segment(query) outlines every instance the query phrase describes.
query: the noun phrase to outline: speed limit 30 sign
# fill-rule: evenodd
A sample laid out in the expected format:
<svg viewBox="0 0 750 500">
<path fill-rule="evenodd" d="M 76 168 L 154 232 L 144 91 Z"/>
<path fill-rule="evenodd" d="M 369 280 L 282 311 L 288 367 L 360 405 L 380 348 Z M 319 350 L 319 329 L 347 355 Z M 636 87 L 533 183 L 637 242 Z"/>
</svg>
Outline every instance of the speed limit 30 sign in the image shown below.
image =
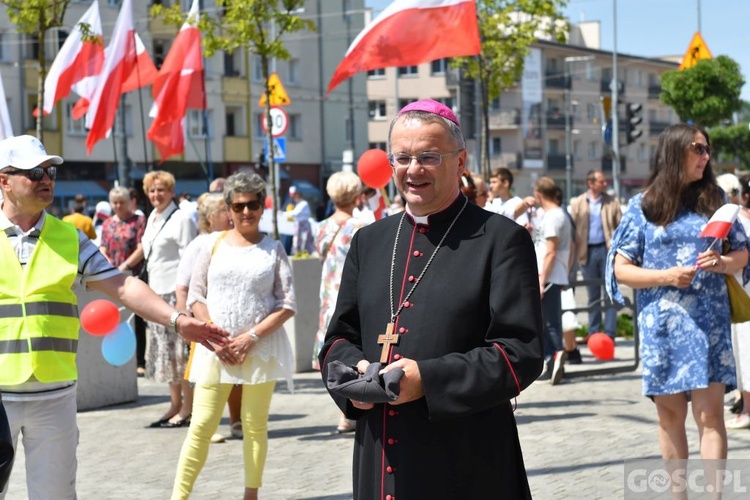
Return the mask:
<svg viewBox="0 0 750 500">
<path fill-rule="evenodd" d="M 286 132 L 288 127 L 289 121 L 288 115 L 284 109 L 280 107 L 271 107 L 270 111 L 272 127 L 271 128 L 271 133 L 273 137 L 282 137 Z M 261 125 L 264 133 L 268 133 L 266 115 L 262 115 Z"/>
</svg>

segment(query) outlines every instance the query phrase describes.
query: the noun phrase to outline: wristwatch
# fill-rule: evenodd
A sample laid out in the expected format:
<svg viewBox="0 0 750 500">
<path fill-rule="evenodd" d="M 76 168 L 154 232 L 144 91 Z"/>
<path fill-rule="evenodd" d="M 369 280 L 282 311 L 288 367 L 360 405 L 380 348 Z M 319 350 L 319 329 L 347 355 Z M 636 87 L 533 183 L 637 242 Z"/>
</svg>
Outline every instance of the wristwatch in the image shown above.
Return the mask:
<svg viewBox="0 0 750 500">
<path fill-rule="evenodd" d="M 172 333 L 178 333 L 177 330 L 177 321 L 180 316 L 185 316 L 185 313 L 175 310 L 171 315 L 168 327 L 168 331 Z"/>
<path fill-rule="evenodd" d="M 251 328 L 249 332 L 249 335 L 253 343 L 257 343 L 260 339 L 260 338 L 255 331 L 254 328 Z"/>
</svg>

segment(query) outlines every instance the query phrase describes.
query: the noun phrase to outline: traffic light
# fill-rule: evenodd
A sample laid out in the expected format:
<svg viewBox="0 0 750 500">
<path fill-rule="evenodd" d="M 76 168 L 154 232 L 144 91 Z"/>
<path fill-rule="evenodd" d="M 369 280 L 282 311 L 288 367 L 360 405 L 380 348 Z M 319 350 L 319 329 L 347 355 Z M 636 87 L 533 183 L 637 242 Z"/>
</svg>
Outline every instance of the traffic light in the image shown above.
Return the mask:
<svg viewBox="0 0 750 500">
<path fill-rule="evenodd" d="M 642 104 L 638 103 L 626 103 L 626 144 L 633 144 L 644 132 L 636 127 L 642 123 L 642 118 L 641 114 L 642 108 Z"/>
</svg>

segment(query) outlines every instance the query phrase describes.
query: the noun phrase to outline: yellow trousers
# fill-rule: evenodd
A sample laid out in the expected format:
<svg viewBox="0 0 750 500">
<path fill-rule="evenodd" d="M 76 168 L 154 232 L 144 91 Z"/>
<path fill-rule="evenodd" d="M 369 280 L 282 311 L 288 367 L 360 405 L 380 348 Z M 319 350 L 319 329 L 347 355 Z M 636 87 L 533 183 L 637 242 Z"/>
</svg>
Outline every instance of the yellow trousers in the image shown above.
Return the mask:
<svg viewBox="0 0 750 500">
<path fill-rule="evenodd" d="M 193 409 L 190 426 L 180 454 L 172 495 L 172 499 L 187 499 L 207 458 L 211 437 L 216 431 L 233 384 L 215 384 L 213 385 L 196 385 L 194 393 Z M 262 481 L 262 477 L 268 446 L 268 437 L 267 433 L 270 404 L 275 386 L 275 381 L 261 384 L 243 385 L 242 392 L 241 414 L 243 431 L 243 450 L 246 488 L 260 488 Z"/>
</svg>

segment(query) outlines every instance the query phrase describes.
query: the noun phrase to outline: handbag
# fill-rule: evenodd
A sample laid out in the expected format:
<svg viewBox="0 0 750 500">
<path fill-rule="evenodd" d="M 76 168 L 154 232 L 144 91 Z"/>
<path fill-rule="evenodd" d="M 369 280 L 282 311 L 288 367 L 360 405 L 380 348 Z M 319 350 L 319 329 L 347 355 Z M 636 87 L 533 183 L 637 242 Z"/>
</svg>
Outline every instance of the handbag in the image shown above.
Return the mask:
<svg viewBox="0 0 750 500">
<path fill-rule="evenodd" d="M 742 323 L 750 321 L 750 297 L 742 286 L 733 275 L 726 275 L 726 282 L 730 306 L 731 320 L 732 323 Z"/>
<path fill-rule="evenodd" d="M 149 283 L 148 262 L 152 252 L 154 248 L 153 244 L 161 231 L 167 224 L 169 220 L 176 211 L 180 209 L 178 207 L 168 215 L 163 225 L 159 229 L 155 235 L 148 255 L 145 259 L 141 270 L 138 275 L 138 279 L 142 281 L 147 284 Z"/>
</svg>

